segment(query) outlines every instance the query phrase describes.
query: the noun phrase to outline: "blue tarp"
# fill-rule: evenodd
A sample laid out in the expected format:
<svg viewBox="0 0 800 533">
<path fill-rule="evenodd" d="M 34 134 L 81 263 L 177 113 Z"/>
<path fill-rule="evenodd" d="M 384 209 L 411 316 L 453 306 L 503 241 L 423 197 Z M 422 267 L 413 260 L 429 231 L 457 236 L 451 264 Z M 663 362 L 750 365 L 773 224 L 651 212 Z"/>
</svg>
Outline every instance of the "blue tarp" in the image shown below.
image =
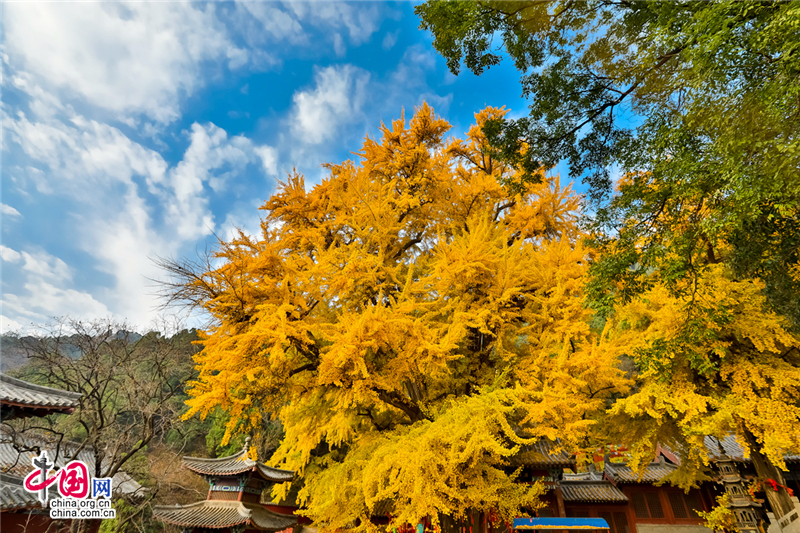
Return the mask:
<svg viewBox="0 0 800 533">
<path fill-rule="evenodd" d="M 515 518 L 513 521 L 513 529 L 528 530 L 566 530 L 611 529 L 603 518 L 570 518 L 548 517 L 542 517 L 540 518 Z"/>
</svg>

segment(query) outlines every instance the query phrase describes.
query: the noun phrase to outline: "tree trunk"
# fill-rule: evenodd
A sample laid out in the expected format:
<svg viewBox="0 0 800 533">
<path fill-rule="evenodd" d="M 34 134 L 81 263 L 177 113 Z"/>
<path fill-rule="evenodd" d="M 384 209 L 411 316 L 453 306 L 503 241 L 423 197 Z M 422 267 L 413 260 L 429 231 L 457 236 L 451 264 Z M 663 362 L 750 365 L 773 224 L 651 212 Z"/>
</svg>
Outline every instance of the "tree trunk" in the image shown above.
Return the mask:
<svg viewBox="0 0 800 533">
<path fill-rule="evenodd" d="M 759 445 L 754 435 L 749 431 L 745 429 L 745 437 L 750 450 L 750 455 L 757 474 L 760 480 L 769 479 L 773 479 L 780 485 L 786 485 L 782 472 L 765 456 L 760 451 Z M 785 488 L 779 486 L 777 492 L 768 486 L 764 486 L 764 491 L 770 506 L 777 519 L 782 517 L 794 509 L 794 505 L 788 493 Z"/>
</svg>

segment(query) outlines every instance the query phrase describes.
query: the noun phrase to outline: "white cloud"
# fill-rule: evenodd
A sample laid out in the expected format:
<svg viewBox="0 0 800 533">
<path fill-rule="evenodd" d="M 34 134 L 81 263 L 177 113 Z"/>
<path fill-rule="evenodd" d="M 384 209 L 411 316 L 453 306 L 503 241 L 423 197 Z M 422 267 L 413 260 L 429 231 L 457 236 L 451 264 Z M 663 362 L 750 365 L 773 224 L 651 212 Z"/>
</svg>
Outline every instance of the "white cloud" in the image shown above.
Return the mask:
<svg viewBox="0 0 800 533">
<path fill-rule="evenodd" d="M 435 58 L 431 52 L 419 45 L 415 45 L 407 48 L 397 68 L 392 74 L 392 82 L 401 86 L 418 86 L 425 85 L 425 78 L 426 72 L 435 68 Z"/>
<path fill-rule="evenodd" d="M 153 266 L 147 256 L 154 251 L 165 252 L 165 244 L 153 226 L 136 178 L 144 178 L 144 186 L 157 199 L 168 196 L 167 164 L 159 154 L 132 141 L 116 128 L 77 116 L 67 123 L 55 119 L 31 120 L 21 114 L 16 120 L 6 116 L 4 121 L 12 141 L 18 144 L 31 163 L 45 166 L 47 170 L 31 173 L 35 178 L 32 184 L 41 192 L 63 198 L 66 211 L 50 215 L 71 222 L 70 245 L 93 256 L 96 262 L 82 267 L 112 274 L 112 287 L 92 286 L 79 289 L 74 287 L 71 270 L 64 261 L 42 252 L 21 252 L 24 263 L 20 273 L 25 279 L 22 292 L 16 287 L 4 296 L 4 311 L 12 318 L 42 322 L 53 316 L 71 315 L 83 318 L 99 318 L 114 313 L 137 321 L 146 318 L 152 311 L 152 305 L 139 305 L 148 297 L 143 276 L 152 272 Z"/>
<path fill-rule="evenodd" d="M 237 2 L 237 10 L 242 10 L 242 14 L 247 18 L 251 17 L 260 23 L 258 28 L 252 28 L 245 36 L 253 45 L 264 44 L 270 37 L 276 41 L 288 41 L 294 44 L 299 44 L 305 40 L 301 23 L 290 13 L 278 8 L 276 4 L 269 2 L 247 2 Z"/>
<path fill-rule="evenodd" d="M 109 182 L 129 183 L 134 175 L 144 176 L 151 187 L 162 181 L 167 165 L 159 154 L 132 141 L 119 130 L 111 126 L 74 115 L 70 123 L 47 119 L 30 121 L 24 114 L 20 113 L 16 118 L 4 116 L 4 125 L 9 138 L 20 146 L 27 156 L 57 171 L 46 176 L 34 172 L 37 177 L 36 186 L 40 192 L 51 193 L 56 189 L 73 193 L 84 193 L 87 187 L 107 186 Z"/>
<path fill-rule="evenodd" d="M 0 334 L 6 334 L 10 332 L 22 332 L 23 328 L 22 324 L 7 317 L 3 315 L 0 315 Z"/>
<path fill-rule="evenodd" d="M 21 260 L 22 256 L 20 253 L 6 246 L 0 245 L 0 257 L 3 262 L 15 263 Z"/>
<path fill-rule="evenodd" d="M 209 234 L 214 230 L 213 216 L 208 207 L 208 199 L 203 185 L 207 182 L 216 193 L 225 189 L 229 178 L 243 172 L 248 163 L 260 162 L 266 171 L 275 168 L 276 159 L 274 150 L 267 146 L 256 147 L 252 141 L 242 136 L 236 136 L 229 139 L 225 131 L 213 124 L 202 125 L 194 123 L 190 135 L 191 143 L 180 163 L 168 173 L 172 195 L 166 206 L 168 219 L 182 240 L 193 240 Z"/>
<path fill-rule="evenodd" d="M 6 204 L 0 203 L 0 214 L 9 217 L 22 217 L 18 210 Z"/>
<path fill-rule="evenodd" d="M 2 299 L 3 321 L 8 320 L 8 325 L 1 326 L 10 330 L 21 329 L 19 320 L 23 318 L 27 321 L 43 322 L 56 315 L 70 315 L 90 319 L 109 315 L 109 309 L 87 292 L 65 287 L 72 285 L 72 271 L 63 260 L 42 250 L 37 250 L 31 253 L 24 251 L 18 252 L 2 246 L 3 261 L 10 257 L 12 264 L 22 263 L 20 273 L 25 281 L 14 287 L 14 292 L 4 292 Z"/>
<path fill-rule="evenodd" d="M 238 68 L 248 61 L 248 52 L 232 44 L 216 17 L 214 4 L 171 3 L 43 2 L 21 2 L 4 5 L 4 44 L 12 72 L 18 73 L 14 83 L 34 97 L 34 103 L 43 103 L 37 96 L 38 87 L 66 90 L 60 97 L 76 97 L 84 102 L 110 111 L 122 121 L 132 114 L 142 113 L 151 119 L 164 124 L 178 118 L 181 96 L 191 94 L 201 85 L 200 66 L 205 61 L 225 62 L 231 68 Z"/>
<path fill-rule="evenodd" d="M 263 146 L 259 146 L 254 149 L 255 153 L 260 157 L 265 174 L 269 176 L 273 176 L 277 174 L 278 170 L 277 168 L 278 154 L 275 148 L 264 145 Z"/>
<path fill-rule="evenodd" d="M 49 214 L 70 223 L 70 246 L 87 253 L 95 260 L 87 268 L 109 274 L 104 286 L 74 287 L 73 270 L 62 260 L 41 252 L 2 249 L 3 259 L 25 279 L 22 289 L 16 287 L 4 296 L 4 313 L 12 319 L 41 322 L 52 316 L 68 314 L 84 317 L 102 316 L 110 312 L 143 325 L 155 315 L 157 303 L 149 280 L 161 275 L 152 258 L 174 256 L 185 247 L 210 234 L 214 227 L 214 215 L 209 206 L 211 195 L 225 191 L 231 179 L 244 171 L 248 165 L 274 173 L 277 168 L 277 153 L 273 147 L 257 145 L 243 136 L 231 136 L 213 124 L 193 124 L 189 135 L 189 145 L 178 164 L 170 167 L 158 153 L 133 141 L 116 128 L 74 114 L 68 123 L 49 117 L 37 121 L 21 114 L 16 117 L 3 116 L 11 149 L 25 157 L 31 170 L 34 164 L 43 168 L 16 177 L 19 188 L 35 187 L 46 194 L 62 198 L 65 211 Z"/>
<path fill-rule="evenodd" d="M 385 50 L 389 50 L 394 47 L 397 41 L 399 33 L 399 29 L 398 31 L 386 33 L 382 41 L 382 48 Z"/>
<path fill-rule="evenodd" d="M 117 315 L 141 324 L 153 318 L 158 302 L 154 299 L 151 279 L 158 279 L 161 274 L 153 259 L 172 255 L 182 242 L 170 231 L 158 230 L 150 216 L 147 206 L 135 188 L 130 188 L 120 206 L 120 211 L 116 216 L 99 218 L 84 226 L 82 233 L 82 247 L 96 258 L 96 268 L 111 275 L 115 284 L 107 290 L 97 290 L 101 298 Z"/>
<path fill-rule="evenodd" d="M 346 28 L 352 43 L 358 45 L 368 41 L 372 34 L 378 30 L 380 23 L 380 13 L 376 4 L 349 4 L 341 2 L 325 2 L 303 3 L 298 2 L 288 4 L 299 19 L 308 21 L 313 25 L 321 28 L 330 29 Z"/>
<path fill-rule="evenodd" d="M 260 203 L 254 203 L 242 209 L 238 209 L 229 213 L 221 227 L 221 232 L 220 237 L 225 240 L 229 241 L 238 236 L 238 230 L 242 231 L 247 235 L 260 237 L 261 233 L 261 215 L 258 209 Z"/>
<path fill-rule="evenodd" d="M 56 316 L 72 316 L 90 320 L 110 316 L 110 310 L 104 305 L 87 292 L 63 288 L 52 284 L 38 277 L 32 277 L 23 284 L 24 294 L 4 293 L 2 303 L 4 313 L 9 313 L 18 318 L 23 318 L 40 324 Z"/>
<path fill-rule="evenodd" d="M 387 123 L 398 117 L 404 105 L 410 119 L 413 106 L 428 100 L 439 114 L 447 111 L 453 99 L 453 94 L 438 95 L 427 83 L 427 77 L 436 67 L 436 58 L 422 46 L 415 45 L 407 48 L 394 68 L 381 77 L 374 77 L 368 72 L 350 64 L 336 65 L 315 70 L 314 81 L 310 86 L 296 90 L 293 96 L 293 106 L 285 128 L 288 134 L 281 137 L 278 144 L 282 154 L 288 154 L 292 160 L 282 159 L 281 163 L 296 167 L 304 174 L 307 184 L 319 183 L 329 172 L 320 168 L 318 163 L 330 161 L 339 156 L 337 148 L 344 144 L 355 149 L 365 134 L 375 134 L 381 117 Z"/>
<path fill-rule="evenodd" d="M 306 46 L 313 45 L 321 38 L 311 30 L 317 30 L 323 35 L 329 35 L 337 57 L 343 56 L 346 50 L 346 44 L 340 32 L 346 32 L 350 43 L 357 46 L 369 41 L 372 35 L 378 31 L 385 7 L 372 3 L 349 4 L 342 2 L 263 2 L 241 1 L 237 3 L 238 25 L 243 29 L 246 40 L 253 47 L 286 43 L 295 46 L 301 45 Z"/>
<path fill-rule="evenodd" d="M 453 93 L 450 93 L 445 96 L 440 96 L 434 93 L 427 92 L 419 95 L 417 102 L 417 105 L 421 105 L 423 102 L 427 102 L 438 114 L 446 114 L 453 99 Z"/>
<path fill-rule="evenodd" d="M 70 269 L 64 261 L 43 251 L 38 251 L 33 254 L 23 251 L 20 255 L 24 261 L 23 270 L 32 275 L 49 281 L 60 282 L 71 281 L 72 277 Z"/>
<path fill-rule="evenodd" d="M 31 109 L 34 114 L 40 116 L 52 116 L 65 110 L 63 103 L 54 95 L 42 89 L 37 83 L 33 81 L 31 75 L 25 72 L 21 72 L 12 77 L 12 85 L 28 94 L 31 98 Z"/>
<path fill-rule="evenodd" d="M 343 57 L 346 52 L 346 47 L 344 41 L 340 33 L 335 33 L 333 36 L 333 41 L 334 51 L 337 57 Z"/>
<path fill-rule="evenodd" d="M 315 88 L 297 92 L 293 96 L 294 107 L 291 122 L 294 139 L 307 144 L 318 144 L 336 136 L 341 126 L 358 121 L 362 116 L 362 109 L 366 96 L 366 87 L 370 80 L 370 73 L 351 65 L 333 66 L 317 70 L 315 74 Z"/>
<path fill-rule="evenodd" d="M 53 256 L 42 250 L 38 250 L 32 253 L 24 251 L 20 252 L 0 244 L 0 258 L 7 263 L 21 263 L 22 270 L 28 275 L 54 282 L 71 281 L 72 277 L 70 269 L 66 263 L 59 258 Z"/>
</svg>

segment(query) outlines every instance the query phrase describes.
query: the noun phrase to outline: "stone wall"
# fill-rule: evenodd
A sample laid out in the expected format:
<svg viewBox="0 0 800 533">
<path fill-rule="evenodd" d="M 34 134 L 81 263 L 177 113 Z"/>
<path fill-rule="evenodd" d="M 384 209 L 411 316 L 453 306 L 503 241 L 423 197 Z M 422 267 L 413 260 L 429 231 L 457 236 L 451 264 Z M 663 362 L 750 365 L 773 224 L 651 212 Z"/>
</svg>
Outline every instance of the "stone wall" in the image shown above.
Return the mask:
<svg viewBox="0 0 800 533">
<path fill-rule="evenodd" d="M 709 529 L 701 525 L 660 524 L 646 524 L 638 523 L 635 525 L 636 533 L 712 533 Z"/>
</svg>

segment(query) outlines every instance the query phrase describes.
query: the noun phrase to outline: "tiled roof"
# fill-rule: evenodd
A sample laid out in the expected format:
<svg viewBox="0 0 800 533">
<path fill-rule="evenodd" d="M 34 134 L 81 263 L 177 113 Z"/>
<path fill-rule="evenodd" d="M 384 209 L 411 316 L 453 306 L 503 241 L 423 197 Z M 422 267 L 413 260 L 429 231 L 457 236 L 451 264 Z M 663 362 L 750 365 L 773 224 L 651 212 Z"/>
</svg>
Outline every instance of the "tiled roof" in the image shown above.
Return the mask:
<svg viewBox="0 0 800 533">
<path fill-rule="evenodd" d="M 595 482 L 605 481 L 603 473 L 595 470 L 594 471 L 590 471 L 574 473 L 565 473 L 561 476 L 564 482 L 575 482 L 579 481 L 588 482 L 594 481 Z"/>
<path fill-rule="evenodd" d="M 561 485 L 563 499 L 566 501 L 581 502 L 627 502 L 628 498 L 616 487 L 609 482 L 563 482 Z"/>
<path fill-rule="evenodd" d="M 190 457 L 183 457 L 182 466 L 196 473 L 206 475 L 234 475 L 249 471 L 258 471 L 266 480 L 277 483 L 292 481 L 295 472 L 270 467 L 260 462 L 250 459 L 247 453 L 249 446 L 249 439 L 242 450 L 236 454 L 226 457 L 213 459 Z"/>
<path fill-rule="evenodd" d="M 664 462 L 656 462 L 644 466 L 640 473 L 635 472 L 628 466 L 623 464 L 607 463 L 605 466 L 605 471 L 608 476 L 615 481 L 621 483 L 654 483 L 673 473 L 677 468 L 677 466 Z"/>
<path fill-rule="evenodd" d="M 13 445 L 11 435 L 5 431 L 0 431 L 0 473 L 23 478 L 33 470 L 31 459 L 39 454 L 34 450 L 22 452 L 17 451 Z M 57 467 L 62 468 L 68 463 L 65 453 L 70 455 L 74 452 L 73 443 L 61 443 L 61 452 L 56 458 L 55 454 L 57 442 L 49 442 L 44 439 L 28 436 L 22 437 L 17 435 L 17 442 L 27 448 L 36 448 L 48 452 L 50 460 L 54 462 Z M 115 494 L 134 497 L 143 496 L 147 489 L 143 487 L 124 471 L 119 471 L 112 477 L 112 486 Z M 78 453 L 76 459 L 85 463 L 90 472 L 94 472 L 95 458 L 92 448 L 86 447 Z"/>
<path fill-rule="evenodd" d="M 23 487 L 23 479 L 16 476 L 12 476 L 5 474 L 0 474 L 0 510 L 5 511 L 30 508 L 41 506 L 36 495 L 28 492 Z M 54 487 L 51 487 L 52 496 L 57 496 L 54 492 Z"/>
<path fill-rule="evenodd" d="M 563 449 L 559 451 L 555 451 L 558 447 L 560 443 L 546 440 L 541 440 L 536 443 L 525 447 L 521 454 L 523 462 L 527 465 L 540 466 L 547 468 L 558 467 L 568 467 L 575 464 L 575 458 Z"/>
<path fill-rule="evenodd" d="M 744 451 L 741 445 L 736 440 L 735 436 L 730 434 L 721 439 L 718 439 L 714 437 L 706 436 L 704 440 L 705 445 L 710 457 L 714 459 L 722 458 L 721 457 L 723 453 L 733 459 L 739 461 L 744 460 Z"/>
<path fill-rule="evenodd" d="M 264 531 L 279 531 L 296 525 L 298 520 L 294 517 L 281 515 L 272 512 L 257 504 L 234 501 L 205 500 L 197 503 L 181 506 L 154 506 L 152 515 L 157 519 L 172 524 L 183 527 L 227 528 L 245 524 L 251 528 Z"/>
<path fill-rule="evenodd" d="M 750 461 L 749 456 L 744 458 L 744 449 L 736 439 L 735 435 L 730 434 L 720 439 L 710 436 L 705 437 L 705 445 L 711 458 L 716 460 L 721 458 L 720 445 L 724 454 L 737 461 Z M 783 456 L 786 462 L 800 462 L 800 455 L 792 454 Z"/>
<path fill-rule="evenodd" d="M 5 405 L 62 410 L 67 410 L 77 407 L 81 394 L 33 384 L 0 373 L 0 402 Z"/>
<path fill-rule="evenodd" d="M 0 510 L 5 511 L 21 509 L 29 509 L 40 505 L 36 495 L 29 493 L 21 486 L 6 485 L 4 483 L 0 488 Z"/>
</svg>

